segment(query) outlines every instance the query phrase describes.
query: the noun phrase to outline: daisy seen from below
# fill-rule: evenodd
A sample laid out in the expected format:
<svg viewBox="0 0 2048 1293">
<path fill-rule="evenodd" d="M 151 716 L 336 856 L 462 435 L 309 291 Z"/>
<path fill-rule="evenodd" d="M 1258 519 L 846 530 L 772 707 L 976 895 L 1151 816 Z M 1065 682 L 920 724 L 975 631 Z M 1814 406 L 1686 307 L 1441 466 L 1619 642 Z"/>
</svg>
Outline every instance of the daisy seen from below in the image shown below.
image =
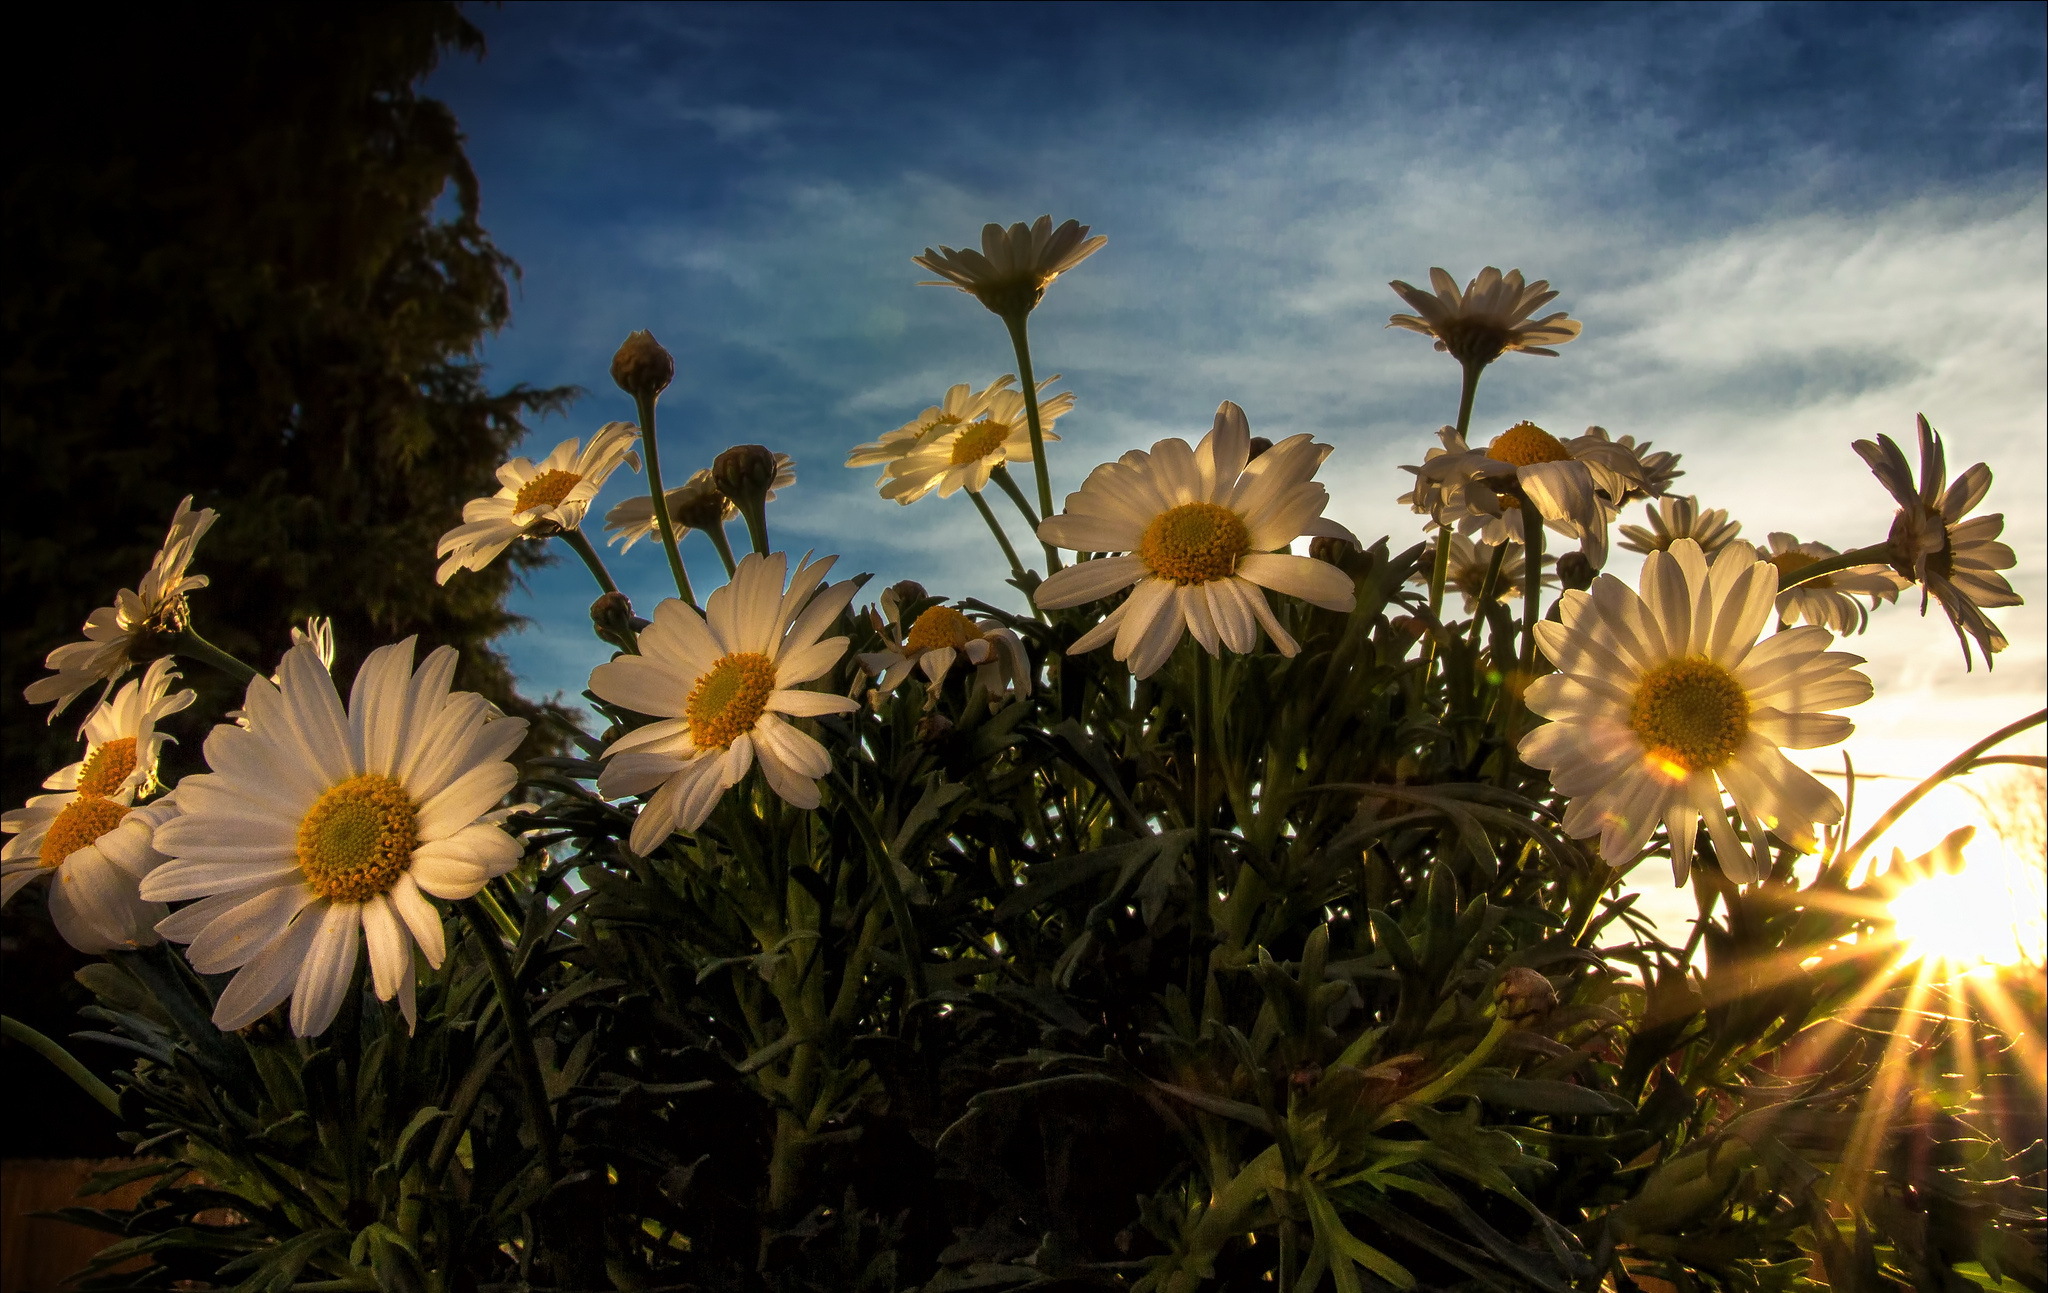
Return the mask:
<svg viewBox="0 0 2048 1293">
<path fill-rule="evenodd" d="M 501 487 L 495 495 L 471 500 L 463 509 L 463 523 L 442 535 L 435 554 L 443 559 L 435 579 L 444 585 L 458 569 L 482 570 L 514 541 L 526 537 L 545 537 L 579 529 L 589 505 L 612 472 L 623 462 L 639 470 L 639 457 L 634 448 L 640 430 L 630 422 L 611 422 L 602 427 L 585 447 L 576 436 L 562 441 L 539 464 L 520 456 L 498 467 L 496 475 Z"/>
<path fill-rule="evenodd" d="M 47 904 L 54 926 L 72 947 L 89 954 L 156 943 L 153 925 L 166 914 L 164 904 L 140 899 L 137 886 L 164 858 L 150 844 L 156 827 L 176 814 L 169 798 L 136 808 L 135 799 L 153 792 L 161 744 L 170 738 L 155 730 L 157 721 L 194 703 L 193 690 L 169 691 L 178 676 L 168 659 L 160 659 L 91 712 L 82 730 L 86 745 L 83 758 L 47 778 L 43 785 L 59 793 L 31 797 L 24 808 L 0 815 L 0 829 L 13 836 L 0 851 L 0 902 L 10 901 L 28 883 L 46 875 L 52 882 Z"/>
<path fill-rule="evenodd" d="M 1064 512 L 1041 523 L 1037 534 L 1048 543 L 1078 551 L 1122 554 L 1086 561 L 1053 574 L 1037 588 L 1035 602 L 1048 611 L 1093 602 L 1130 587 L 1130 595 L 1067 650 L 1077 654 L 1110 643 L 1139 679 L 1156 672 L 1188 632 L 1213 656 L 1223 647 L 1242 654 L 1255 648 L 1261 627 L 1283 655 L 1294 655 L 1299 647 L 1274 616 L 1263 590 L 1272 589 L 1332 610 L 1350 611 L 1356 601 L 1353 580 L 1332 564 L 1286 552 L 1291 541 L 1305 535 L 1357 540 L 1343 526 L 1322 515 L 1329 493 L 1312 477 L 1332 449 L 1303 434 L 1286 438 L 1252 461 L 1246 415 L 1227 400 L 1218 409 L 1212 429 L 1195 448 L 1177 437 L 1097 467 L 1066 502 Z"/>
<path fill-rule="evenodd" d="M 981 250 L 927 247 L 913 262 L 941 276 L 941 280 L 920 285 L 951 286 L 975 296 L 986 308 L 1006 318 L 1020 318 L 1035 307 L 1052 281 L 1099 250 L 1107 241 L 1106 235 L 1089 236 L 1089 227 L 1070 219 L 1055 228 L 1047 214 L 1028 226 L 1020 222 L 1007 227 L 992 223 L 983 226 Z"/>
<path fill-rule="evenodd" d="M 739 509 L 718 490 L 709 469 L 699 469 L 684 484 L 665 491 L 664 497 L 678 542 L 690 530 L 706 530 L 739 518 Z M 657 530 L 651 498 L 642 493 L 622 500 L 607 512 L 603 521 L 610 543 L 624 552 Z M 776 472 L 763 501 L 773 501 L 778 491 L 795 484 L 796 475 L 790 455 L 777 452 L 774 456 Z"/>
<path fill-rule="evenodd" d="M 350 988 L 360 947 L 366 947 L 372 984 L 380 1001 L 396 998 L 409 1024 L 416 1020 L 414 946 L 437 968 L 447 953 L 440 913 L 429 899 L 463 900 L 517 865 L 523 846 L 497 824 L 506 814 L 496 808 L 518 777 L 508 757 L 526 733 L 526 720 L 503 716 L 479 694 L 450 690 L 458 653 L 441 646 L 413 668 L 415 638 L 372 651 L 357 673 L 346 709 L 313 643 L 301 642 L 286 653 L 275 684 L 260 676 L 249 683 L 244 705 L 248 726 L 217 724 L 204 745 L 209 772 L 185 777 L 175 790 L 179 815 L 156 831 L 155 846 L 171 858 L 143 882 L 145 899 L 189 902 L 156 926 L 162 937 L 189 945 L 185 954 L 200 974 L 236 973 L 217 1001 L 213 1019 L 222 1030 L 245 1027 L 289 997 L 291 1029 L 301 1037 L 326 1030 Z"/>
<path fill-rule="evenodd" d="M 44 661 L 54 674 L 31 683 L 23 694 L 32 705 L 55 701 L 47 720 L 52 722 L 86 687 L 119 678 L 134 664 L 163 654 L 167 640 L 190 628 L 186 594 L 208 585 L 207 576 L 186 574 L 198 542 L 218 518 L 213 509 L 192 509 L 189 494 L 179 503 L 165 540 L 136 590 L 120 589 L 113 605 L 94 610 L 83 625 L 86 640 L 57 647 Z"/>
<path fill-rule="evenodd" d="M 786 554 L 747 554 L 727 585 L 710 594 L 702 616 L 677 599 L 664 600 L 639 638 L 640 655 L 624 655 L 592 671 L 590 690 L 611 704 L 655 719 L 609 745 L 599 790 L 609 797 L 651 794 L 632 826 L 630 848 L 646 857 L 677 829 L 698 830 L 722 796 L 758 762 L 773 793 L 799 808 L 814 809 L 820 801 L 816 782 L 830 770 L 825 747 L 788 720 L 851 712 L 859 705 L 843 696 L 801 688 L 831 671 L 847 650 L 847 637 L 823 637 L 857 591 L 851 579 L 819 589 L 836 557 L 800 563 L 785 590 Z"/>
<path fill-rule="evenodd" d="M 1625 474 L 1632 482 L 1626 496 L 1619 500 L 1620 505 L 1646 498 L 1661 498 L 1676 478 L 1687 473 L 1676 466 L 1683 455 L 1668 451 L 1653 451 L 1652 441 L 1637 442 L 1634 436 L 1626 434 L 1613 438 L 1604 427 L 1593 425 L 1587 428 L 1586 437 L 1612 443 L 1630 453 L 1635 461 L 1634 471 Z"/>
<path fill-rule="evenodd" d="M 1552 720 L 1524 736 L 1518 750 L 1525 763 L 1548 770 L 1555 790 L 1569 800 L 1562 825 L 1574 837 L 1598 836 L 1601 856 L 1612 867 L 1633 863 L 1661 823 L 1668 832 L 1675 883 L 1686 882 L 1698 825 L 1705 824 L 1722 870 L 1737 884 L 1762 880 L 1770 871 L 1765 832 L 1804 852 L 1815 848 L 1814 826 L 1841 820 L 1841 800 L 1781 751 L 1835 745 L 1854 730 L 1850 720 L 1830 712 L 1867 701 L 1873 690 L 1857 656 L 1830 650 L 1833 635 L 1814 625 L 1784 629 L 1758 640 L 1774 609 L 1778 569 L 1744 541 L 1730 542 L 1709 564 L 1696 541 L 1684 539 L 1645 560 L 1639 594 L 1611 575 L 1599 575 L 1589 589 L 1560 596 L 1560 621 L 1535 624 L 1536 641 L 1558 671 L 1529 683 L 1524 700 L 1531 712 Z M 1723 803 L 1724 789 L 1747 829 L 1750 845 L 1743 844 Z"/>
<path fill-rule="evenodd" d="M 1975 464 L 1948 482 L 1942 441 L 1923 415 L 1918 420 L 1920 472 L 1917 490 L 1913 473 L 1900 447 L 1886 435 L 1852 445 L 1899 505 L 1889 536 L 1893 567 L 1903 577 L 1923 587 L 1922 614 L 1929 595 L 1940 603 L 1955 627 L 1969 665 L 1969 639 L 1975 639 L 1989 667 L 1991 655 L 2005 649 L 2008 640 L 1983 610 L 2023 604 L 2001 572 L 2017 564 L 2013 549 L 1998 540 L 2003 528 L 2002 513 L 1963 520 L 1988 494 L 1993 475 L 1985 463 Z"/>
<path fill-rule="evenodd" d="M 1461 593 L 1465 611 L 1469 616 L 1478 609 L 1487 576 L 1499 547 L 1479 545 L 1461 535 L 1439 530 L 1436 542 L 1448 541 L 1451 545 L 1445 587 Z M 1509 541 L 1496 574 L 1492 601 L 1505 602 L 1520 597 L 1526 570 L 1525 551 L 1520 544 Z M 1426 554 L 1420 569 L 1410 576 L 1411 582 L 1427 585 L 1431 578 L 1434 554 Z"/>
<path fill-rule="evenodd" d="M 1031 666 L 1022 642 L 1014 632 L 995 619 L 970 617 L 956 608 L 935 604 L 923 610 L 906 628 L 901 622 L 892 589 L 883 594 L 881 612 L 869 612 L 888 648 L 858 656 L 861 666 L 876 677 L 878 691 L 893 691 L 915 672 L 921 672 L 931 684 L 926 707 L 937 704 L 938 688 L 954 665 L 964 659 L 993 703 L 997 697 L 1012 693 L 1027 697 L 1031 690 Z"/>
<path fill-rule="evenodd" d="M 883 475 L 875 483 L 879 488 L 890 478 L 887 468 L 907 455 L 927 436 L 954 428 L 980 417 L 986 411 L 990 397 L 1014 384 L 1014 375 L 1005 374 L 979 392 L 964 382 L 948 388 L 938 405 L 928 407 L 915 418 L 892 431 L 884 433 L 877 441 L 860 444 L 849 452 L 846 462 L 848 468 L 879 465 L 885 468 Z"/>
<path fill-rule="evenodd" d="M 1439 431 L 1442 447 L 1428 452 L 1422 465 L 1403 468 L 1418 476 L 1417 490 L 1401 499 L 1423 510 L 1434 489 L 1442 503 L 1435 509 L 1438 524 L 1455 527 L 1489 545 L 1506 541 L 1527 542 L 1519 499 L 1526 498 L 1546 525 L 1580 541 L 1581 551 L 1597 570 L 1607 556 L 1607 525 L 1616 507 L 1634 490 L 1643 489 L 1636 450 L 1590 434 L 1563 441 L 1526 420 L 1493 437 L 1483 448 L 1474 448 L 1451 426 Z"/>
<path fill-rule="evenodd" d="M 1668 550 L 1678 539 L 1693 539 L 1709 558 L 1738 535 L 1741 528 L 1740 522 L 1730 520 L 1728 511 L 1721 509 L 1701 509 L 1695 496 L 1665 496 L 1645 506 L 1647 526 L 1620 525 L 1623 548 L 1644 554 Z"/>
<path fill-rule="evenodd" d="M 1775 604 L 1780 621 L 1787 624 L 1804 623 L 1825 627 L 1840 635 L 1860 634 L 1867 628 L 1870 611 L 1881 601 L 1894 601 L 1899 591 L 1908 585 L 1882 565 L 1868 565 L 1828 574 L 1778 593 Z M 1840 556 L 1835 549 L 1817 542 L 1801 543 L 1790 533 L 1774 532 L 1768 536 L 1769 550 L 1761 554 L 1779 570 L 1781 580 L 1806 566 Z M 1868 597 L 1868 606 L 1858 597 Z"/>
<path fill-rule="evenodd" d="M 1448 352 L 1463 365 L 1481 368 L 1508 351 L 1555 357 L 1554 347 L 1577 338 L 1583 326 L 1561 310 L 1536 319 L 1535 312 L 1558 296 L 1545 279 L 1526 284 L 1519 268 L 1504 274 L 1489 265 L 1460 292 L 1454 279 L 1442 268 L 1430 269 L 1431 292 L 1395 279 L 1390 285 L 1417 313 L 1392 315 L 1387 327 L 1404 329 L 1434 338 L 1436 350 Z"/>
<path fill-rule="evenodd" d="M 936 489 L 940 497 L 949 497 L 963 488 L 978 494 L 986 487 L 994 472 L 1012 462 L 1032 462 L 1034 457 L 1024 398 L 1020 392 L 1005 389 L 989 393 L 981 418 L 931 432 L 887 467 L 879 492 L 906 506 Z M 1052 429 L 1056 420 L 1072 410 L 1076 399 L 1072 392 L 1062 392 L 1039 404 L 1040 422 L 1046 442 L 1059 439 Z M 1040 392 L 1057 379 L 1057 375 L 1038 384 Z"/>
</svg>

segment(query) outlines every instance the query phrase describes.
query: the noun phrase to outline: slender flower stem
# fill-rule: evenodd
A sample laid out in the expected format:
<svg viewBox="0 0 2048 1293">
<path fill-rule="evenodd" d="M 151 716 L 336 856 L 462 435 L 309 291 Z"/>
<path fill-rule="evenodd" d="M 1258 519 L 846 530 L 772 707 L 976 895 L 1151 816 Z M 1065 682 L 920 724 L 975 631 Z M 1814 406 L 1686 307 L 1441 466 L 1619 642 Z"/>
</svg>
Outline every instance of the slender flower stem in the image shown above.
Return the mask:
<svg viewBox="0 0 2048 1293">
<path fill-rule="evenodd" d="M 114 1091 L 57 1042 L 30 1026 L 10 1016 L 0 1015 L 0 1030 L 5 1036 L 33 1049 L 61 1071 L 98 1103 L 116 1116 L 120 1114 L 119 1099 Z"/>
<path fill-rule="evenodd" d="M 1542 582 L 1540 575 L 1544 540 L 1543 521 L 1534 503 L 1525 497 L 1521 503 L 1525 552 L 1524 601 L 1524 644 L 1521 664 L 1525 675 L 1533 676 L 1536 650 L 1535 627 L 1539 619 L 1540 597 Z"/>
<path fill-rule="evenodd" d="M 642 434 L 642 440 L 653 512 L 661 541 L 676 585 L 682 600 L 693 608 L 697 606 L 689 580 L 681 559 L 672 521 L 668 511 L 660 468 L 655 416 L 656 398 L 637 394 L 635 398 Z"/>
<path fill-rule="evenodd" d="M 1892 550 L 1888 541 L 1851 551 L 1804 566 L 1780 575 L 1779 588 L 1781 592 L 1844 570 L 1867 565 L 1890 565 Z"/>
<path fill-rule="evenodd" d="M 765 517 L 765 507 L 760 505 L 742 507 L 742 513 L 754 552 L 766 556 L 770 551 L 768 535 Z"/>
<path fill-rule="evenodd" d="M 1040 516 L 1049 517 L 1053 514 L 1053 504 L 1037 390 L 1029 352 L 1027 313 L 1002 315 L 1011 338 L 1019 366 L 1019 373 L 1031 442 Z M 1042 543 L 1050 574 L 1063 568 L 1054 546 Z"/>
<path fill-rule="evenodd" d="M 2048 720 L 2048 708 L 1999 729 L 1966 749 L 1961 754 L 1916 786 L 1892 806 L 1830 866 L 1844 880 L 1856 863 L 1875 841 L 1915 804 L 1941 783 L 1966 770 L 1983 752 L 2016 735 Z"/>
<path fill-rule="evenodd" d="M 1485 364 L 1466 364 L 1463 370 L 1459 411 L 1456 424 L 1456 429 L 1460 437 L 1467 437 L 1477 386 L 1484 369 Z"/>
<path fill-rule="evenodd" d="M 496 923 L 473 898 L 459 903 L 483 951 L 506 1022 L 515 1063 L 528 1108 L 528 1116 L 541 1149 L 549 1179 L 559 1179 L 559 1138 L 539 1066 L 523 997 L 518 992 Z"/>
<path fill-rule="evenodd" d="M 1497 1016 L 1488 1032 L 1476 1047 L 1450 1070 L 1434 1081 L 1390 1106 L 1374 1119 L 1369 1129 L 1374 1130 L 1395 1120 L 1408 1108 L 1425 1106 L 1453 1091 L 1464 1078 L 1488 1058 L 1513 1026 L 1505 1017 Z"/>
<path fill-rule="evenodd" d="M 1471 628 L 1471 643 L 1474 650 L 1478 650 L 1481 628 L 1485 621 L 1488 608 L 1493 604 L 1509 543 L 1505 541 L 1495 546 L 1493 555 L 1481 586 L 1477 609 L 1473 617 Z"/>
<path fill-rule="evenodd" d="M 722 522 L 703 531 L 709 536 L 717 551 L 729 577 L 736 573 L 736 562 L 728 538 L 724 530 L 724 523 Z"/>
<path fill-rule="evenodd" d="M 1009 563 L 1016 580 L 1021 583 L 1026 581 L 1026 573 L 1014 548 L 996 516 L 979 491 L 969 491 L 973 503 L 989 527 Z"/>
<path fill-rule="evenodd" d="M 1034 535 L 1043 518 L 1033 509 L 1005 466 L 999 466 L 991 472 L 991 478 L 1011 499 L 1016 506 Z"/>
<path fill-rule="evenodd" d="M 604 593 L 611 594 L 619 591 L 596 551 L 579 529 L 568 529 L 561 532 L 558 536 L 583 560 Z"/>
<path fill-rule="evenodd" d="M 1448 573 L 1450 550 L 1448 538 L 1451 527 L 1440 518 L 1434 565 L 1429 586 L 1431 619 L 1441 624 L 1444 593 Z M 1461 439 L 1467 435 L 1478 383 L 1485 367 L 1484 363 L 1467 363 L 1462 366 L 1460 401 L 1455 430 Z M 1424 676 L 1426 681 L 1433 669 L 1438 650 L 1437 634 L 1432 634 L 1425 656 Z"/>
<path fill-rule="evenodd" d="M 205 664 L 227 675 L 238 683 L 245 684 L 258 675 L 256 670 L 214 645 L 199 634 L 195 628 L 188 626 L 172 639 L 171 648 L 174 653 Z"/>
</svg>

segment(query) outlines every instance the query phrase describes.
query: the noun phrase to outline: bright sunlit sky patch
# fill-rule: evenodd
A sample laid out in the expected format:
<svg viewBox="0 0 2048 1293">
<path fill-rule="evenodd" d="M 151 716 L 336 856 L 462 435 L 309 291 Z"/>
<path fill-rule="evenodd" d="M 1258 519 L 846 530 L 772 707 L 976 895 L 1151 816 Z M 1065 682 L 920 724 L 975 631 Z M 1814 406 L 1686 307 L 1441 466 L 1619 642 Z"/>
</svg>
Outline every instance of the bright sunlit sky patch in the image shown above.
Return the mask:
<svg viewBox="0 0 2048 1293">
<path fill-rule="evenodd" d="M 526 271 L 511 327 L 487 347 L 495 383 L 576 383 L 590 394 L 532 436 L 530 453 L 633 413 L 605 370 L 626 331 L 647 326 L 676 353 L 680 376 L 662 403 L 664 468 L 672 485 L 732 442 L 760 442 L 795 455 L 800 483 L 770 514 L 778 546 L 844 553 L 841 568 L 1014 603 L 999 556 L 965 500 L 884 503 L 844 451 L 912 417 L 954 381 L 985 382 L 1013 366 L 1000 323 L 963 294 L 923 286 L 908 258 L 930 243 L 974 244 L 983 221 L 1075 216 L 1111 238 L 1107 249 L 1055 286 L 1033 320 L 1036 364 L 1080 395 L 1051 461 L 1060 496 L 1096 463 L 1165 435 L 1198 436 L 1221 398 L 1243 404 L 1257 434 L 1313 433 L 1338 447 L 1325 469 L 1337 516 L 1364 536 L 1420 537 L 1395 495 L 1456 404 L 1457 367 L 1417 336 L 1384 330 L 1392 277 L 1421 282 L 1435 263 L 1464 280 L 1489 263 L 1550 279 L 1585 332 L 1556 359 L 1506 356 L 1481 385 L 1475 436 L 1526 418 L 1568 435 L 1593 422 L 1685 454 L 1680 490 L 1732 511 L 1754 541 L 1779 528 L 1845 548 L 1882 539 L 1892 508 L 1847 442 L 1884 431 L 1906 442 L 1921 411 L 1948 437 L 1953 468 L 1988 459 L 2027 606 L 1998 614 L 2013 644 L 1993 673 L 1966 674 L 1947 623 L 1893 608 L 1849 648 L 1870 656 L 1879 698 L 1855 712 L 1860 766 L 1917 773 L 2042 702 L 2048 324 L 2042 6 L 1017 6 L 526 6 L 470 11 L 491 42 L 484 62 L 452 61 L 429 84 L 457 110 L 483 183 L 485 224 Z M 577 694 L 602 651 L 587 631 L 588 575 L 567 559 L 512 600 L 535 624 L 503 643 L 534 690 Z M 643 543 L 613 569 L 644 615 L 665 590 L 658 548 Z M 700 538 L 685 553 L 710 581 L 716 560 Z M 594 516 L 639 481 L 621 473 Z"/>
</svg>

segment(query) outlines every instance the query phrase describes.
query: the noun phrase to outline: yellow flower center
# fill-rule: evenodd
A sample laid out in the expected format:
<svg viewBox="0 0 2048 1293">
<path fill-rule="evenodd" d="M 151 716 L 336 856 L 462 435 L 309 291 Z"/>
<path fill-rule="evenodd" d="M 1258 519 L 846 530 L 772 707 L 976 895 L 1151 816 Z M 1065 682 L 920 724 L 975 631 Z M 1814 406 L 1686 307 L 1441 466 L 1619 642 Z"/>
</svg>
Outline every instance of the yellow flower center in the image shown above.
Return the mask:
<svg viewBox="0 0 2048 1293">
<path fill-rule="evenodd" d="M 66 806 L 52 823 L 44 837 L 38 861 L 42 868 L 56 868 L 74 852 L 91 844 L 120 824 L 128 809 L 119 803 L 97 796 L 81 796 Z"/>
<path fill-rule="evenodd" d="M 1572 456 L 1560 440 L 1532 423 L 1523 421 L 1490 441 L 1486 455 L 1498 461 L 1520 466 L 1567 460 Z"/>
<path fill-rule="evenodd" d="M 1749 731 L 1750 701 L 1741 684 L 1725 669 L 1707 658 L 1694 656 L 1671 660 L 1649 671 L 1637 686 L 1628 721 L 1652 758 L 1685 773 L 1717 768 L 1731 758 Z"/>
<path fill-rule="evenodd" d="M 982 636 L 981 630 L 967 617 L 952 607 L 933 606 L 922 613 L 913 624 L 906 639 L 905 654 L 915 655 L 941 648 L 959 649 Z"/>
<path fill-rule="evenodd" d="M 106 741 L 86 759 L 78 777 L 77 792 L 83 796 L 106 797 L 119 792 L 136 767 L 136 740 L 130 736 Z"/>
<path fill-rule="evenodd" d="M 720 658 L 711 670 L 698 679 L 685 705 L 693 743 L 700 749 L 729 747 L 736 738 L 751 731 L 762 715 L 776 682 L 775 665 L 763 654 L 737 651 Z"/>
<path fill-rule="evenodd" d="M 553 469 L 534 476 L 521 487 L 515 499 L 515 513 L 522 513 L 533 508 L 559 506 L 568 495 L 583 478 L 580 474 L 558 469 Z"/>
<path fill-rule="evenodd" d="M 397 780 L 374 772 L 351 777 L 329 788 L 301 820 L 297 835 L 297 862 L 310 887 L 324 898 L 340 902 L 359 903 L 388 892 L 408 867 L 418 842 L 418 809 Z"/>
<path fill-rule="evenodd" d="M 970 425 L 954 441 L 950 460 L 952 466 L 962 466 L 977 462 L 1003 449 L 1013 429 L 1009 424 L 990 419 Z"/>
<path fill-rule="evenodd" d="M 1772 555 L 1768 559 L 1777 569 L 1781 577 L 1790 575 L 1814 563 L 1817 559 L 1802 553 L 1792 551 Z M 1833 586 L 1833 576 L 1823 576 L 1805 583 L 1801 587 L 1812 589 L 1826 589 Z"/>
<path fill-rule="evenodd" d="M 1249 533 L 1241 518 L 1231 510 L 1215 503 L 1191 502 L 1162 512 L 1149 524 L 1140 541 L 1139 556 L 1155 576 L 1183 585 L 1199 584 L 1234 575 L 1239 559 L 1250 549 Z"/>
</svg>

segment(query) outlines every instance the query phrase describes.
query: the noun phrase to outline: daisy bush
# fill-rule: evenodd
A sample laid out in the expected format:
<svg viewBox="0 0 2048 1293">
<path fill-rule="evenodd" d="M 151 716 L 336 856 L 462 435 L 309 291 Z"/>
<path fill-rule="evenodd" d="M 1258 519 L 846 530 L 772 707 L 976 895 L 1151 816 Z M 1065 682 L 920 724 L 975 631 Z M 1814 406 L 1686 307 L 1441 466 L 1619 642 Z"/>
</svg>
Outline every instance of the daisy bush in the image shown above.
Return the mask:
<svg viewBox="0 0 2048 1293">
<path fill-rule="evenodd" d="M 637 415 L 503 465 L 420 560 L 444 583 L 476 578 L 520 544 L 567 544 L 593 578 L 585 720 L 549 732 L 561 754 L 514 763 L 528 724 L 455 687 L 456 653 L 422 638 L 347 644 L 362 666 L 337 678 L 332 625 L 308 623 L 281 660 L 238 661 L 203 638 L 207 510 L 181 504 L 159 558 L 28 689 L 55 722 L 92 689 L 75 759 L 5 817 L 4 898 L 42 882 L 56 931 L 96 962 L 83 1053 L 10 1020 L 7 1029 L 98 1097 L 134 1143 L 138 1206 L 65 1214 L 111 1232 L 92 1286 L 333 1290 L 819 1289 L 1742 1290 L 2042 1287 L 2038 965 L 1944 989 L 1892 924 L 1912 885 L 1959 870 L 1964 834 L 1921 859 L 1878 856 L 1884 828 L 1943 778 L 2015 756 L 1996 747 L 2044 719 L 2019 715 L 1879 813 L 1838 751 L 1874 685 L 1851 641 L 1918 609 L 1953 621 L 1969 666 L 2006 646 L 1992 613 L 2018 603 L 1984 464 L 1950 477 L 1942 437 L 1919 420 L 1916 466 L 1887 434 L 1853 446 L 1875 472 L 1862 531 L 1837 548 L 1672 492 L 1686 445 L 1540 425 L 1480 395 L 1490 365 L 1553 358 L 1583 331 L 1547 282 L 1487 267 L 1465 286 L 1438 268 L 1389 326 L 1435 340 L 1454 422 L 1415 429 L 1413 463 L 1381 487 L 1413 509 L 1409 532 L 1364 543 L 1319 475 L 1358 444 L 1286 433 L 1291 409 L 1181 409 L 1189 429 L 1103 463 L 1061 462 L 1078 487 L 1056 503 L 1048 454 L 1089 405 L 1033 370 L 1033 310 L 1107 239 L 1045 217 L 914 258 L 1002 320 L 1008 351 L 846 452 L 847 467 L 879 470 L 875 506 L 974 507 L 1008 596 L 871 580 L 775 544 L 797 465 L 765 445 L 739 445 L 664 480 L 656 412 L 676 366 L 651 333 L 632 333 L 611 366 Z M 635 608 L 605 561 L 666 564 L 675 594 Z M 194 724 L 187 669 L 232 674 L 241 704 Z M 1658 925 L 1637 909 L 1640 889 L 1686 888 L 1697 919 Z M 206 769 L 164 784 L 166 728 L 194 737 Z M 693 588 L 682 545 L 711 545 L 725 581 Z"/>
</svg>

